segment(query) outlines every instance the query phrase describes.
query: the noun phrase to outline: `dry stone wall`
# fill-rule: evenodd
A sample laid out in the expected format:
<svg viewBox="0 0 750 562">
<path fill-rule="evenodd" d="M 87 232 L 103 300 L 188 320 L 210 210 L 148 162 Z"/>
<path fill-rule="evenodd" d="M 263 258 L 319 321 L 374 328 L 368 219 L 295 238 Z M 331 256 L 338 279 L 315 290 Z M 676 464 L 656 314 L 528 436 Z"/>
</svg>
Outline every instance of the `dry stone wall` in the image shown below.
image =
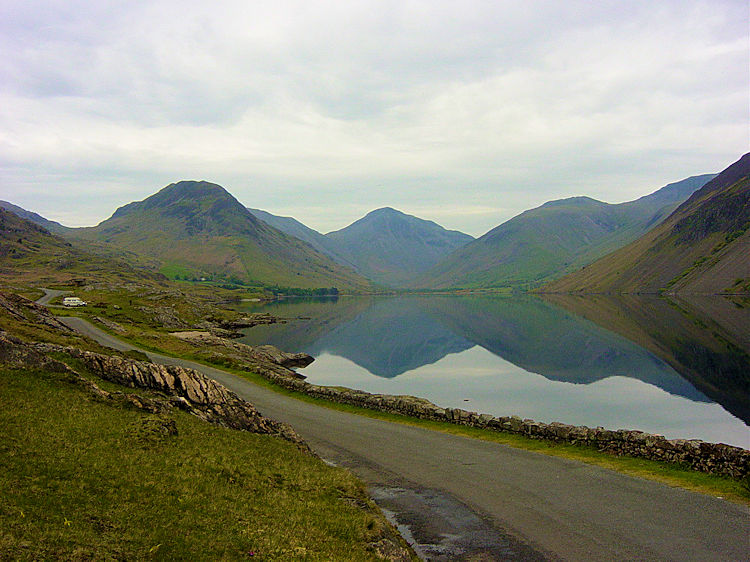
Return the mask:
<svg viewBox="0 0 750 562">
<path fill-rule="evenodd" d="M 298 379 L 265 372 L 263 376 L 285 388 L 301 392 L 314 397 L 373 410 L 425 419 L 522 435 L 534 439 L 540 439 L 592 446 L 602 451 L 616 455 L 626 455 L 664 462 L 677 463 L 702 472 L 742 478 L 750 476 L 750 451 L 730 445 L 704 442 L 699 440 L 667 439 L 663 436 L 650 434 L 634 430 L 609 430 L 599 427 L 574 426 L 556 422 L 548 424 L 516 416 L 500 417 L 458 409 L 442 408 L 424 399 L 415 397 L 372 394 L 363 391 L 334 387 L 317 386 Z"/>
</svg>

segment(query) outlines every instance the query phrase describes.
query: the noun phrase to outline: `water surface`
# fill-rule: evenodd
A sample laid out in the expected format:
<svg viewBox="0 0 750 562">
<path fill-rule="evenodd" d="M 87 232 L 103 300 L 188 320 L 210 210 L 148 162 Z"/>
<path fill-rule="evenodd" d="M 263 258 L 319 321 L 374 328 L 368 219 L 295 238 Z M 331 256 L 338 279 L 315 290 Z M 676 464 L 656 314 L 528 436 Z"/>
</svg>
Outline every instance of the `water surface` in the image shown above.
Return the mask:
<svg viewBox="0 0 750 562">
<path fill-rule="evenodd" d="M 630 310 L 621 303 L 581 301 L 551 303 L 534 297 L 412 296 L 404 297 L 343 297 L 336 299 L 292 299 L 250 308 L 289 319 L 286 324 L 252 327 L 241 341 L 253 345 L 269 343 L 288 351 L 304 351 L 317 359 L 302 371 L 313 384 L 346 386 L 376 393 L 417 395 L 444 407 L 456 407 L 496 415 L 515 415 L 545 422 L 557 421 L 594 427 L 638 429 L 675 438 L 693 438 L 750 447 L 748 384 L 750 361 L 732 331 L 696 323 L 696 318 L 660 300 L 629 302 Z M 668 337 L 654 337 L 666 330 Z"/>
</svg>

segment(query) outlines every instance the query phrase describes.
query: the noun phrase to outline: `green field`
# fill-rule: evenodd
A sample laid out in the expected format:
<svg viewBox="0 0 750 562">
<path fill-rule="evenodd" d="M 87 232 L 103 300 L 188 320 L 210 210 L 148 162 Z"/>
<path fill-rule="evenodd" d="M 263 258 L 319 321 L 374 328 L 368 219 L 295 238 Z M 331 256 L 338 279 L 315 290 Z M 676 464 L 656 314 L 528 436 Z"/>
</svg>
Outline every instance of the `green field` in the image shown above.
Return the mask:
<svg viewBox="0 0 750 562">
<path fill-rule="evenodd" d="M 93 397 L 63 374 L 4 368 L 0 372 L 0 423 L 3 433 L 0 450 L 0 559 L 166 559 L 353 560 L 378 559 L 366 546 L 378 538 L 386 526 L 381 514 L 374 510 L 361 483 L 345 470 L 332 468 L 281 439 L 235 431 L 212 425 L 180 411 L 156 415 Z"/>
</svg>

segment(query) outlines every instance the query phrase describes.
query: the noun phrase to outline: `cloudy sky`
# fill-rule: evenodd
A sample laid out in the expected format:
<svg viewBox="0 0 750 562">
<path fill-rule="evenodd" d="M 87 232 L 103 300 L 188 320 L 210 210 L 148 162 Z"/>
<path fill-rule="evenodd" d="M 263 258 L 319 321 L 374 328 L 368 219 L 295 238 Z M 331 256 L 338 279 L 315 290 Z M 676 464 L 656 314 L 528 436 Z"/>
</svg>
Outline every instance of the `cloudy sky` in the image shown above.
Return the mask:
<svg viewBox="0 0 750 562">
<path fill-rule="evenodd" d="M 719 171 L 749 150 L 749 78 L 748 1 L 469 1 L 221 1 L 63 1 L 0 0 L 0 197 L 70 226 L 95 225 L 128 201 L 138 200 L 179 179 L 204 179 L 221 184 L 246 205 L 293 217 L 322 232 L 341 228 L 376 207 L 391 206 L 476 236 L 521 212 L 551 199 L 584 194 L 612 203 L 633 199 L 686 176 Z"/>
</svg>

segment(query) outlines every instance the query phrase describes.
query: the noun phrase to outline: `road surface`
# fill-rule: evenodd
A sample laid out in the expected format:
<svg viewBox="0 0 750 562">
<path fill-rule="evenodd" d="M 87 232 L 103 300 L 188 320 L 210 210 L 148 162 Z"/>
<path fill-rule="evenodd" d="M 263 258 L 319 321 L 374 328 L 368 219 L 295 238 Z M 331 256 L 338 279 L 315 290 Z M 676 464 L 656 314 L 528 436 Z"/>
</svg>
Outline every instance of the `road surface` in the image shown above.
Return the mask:
<svg viewBox="0 0 750 562">
<path fill-rule="evenodd" d="M 345 413 L 295 400 L 261 387 L 226 372 L 185 360 L 148 353 L 154 361 L 195 368 L 215 379 L 255 405 L 266 416 L 289 423 L 322 458 L 349 468 L 368 483 L 375 498 L 386 511 L 393 511 L 405 534 L 413 533 L 419 552 L 433 560 L 452 560 L 481 554 L 480 560 L 523 560 L 546 559 L 585 560 L 748 560 L 750 556 L 750 508 L 705 495 L 698 494 L 576 462 L 486 442 Z M 103 344 L 120 349 L 134 349 L 80 318 L 60 319 Z"/>
</svg>

